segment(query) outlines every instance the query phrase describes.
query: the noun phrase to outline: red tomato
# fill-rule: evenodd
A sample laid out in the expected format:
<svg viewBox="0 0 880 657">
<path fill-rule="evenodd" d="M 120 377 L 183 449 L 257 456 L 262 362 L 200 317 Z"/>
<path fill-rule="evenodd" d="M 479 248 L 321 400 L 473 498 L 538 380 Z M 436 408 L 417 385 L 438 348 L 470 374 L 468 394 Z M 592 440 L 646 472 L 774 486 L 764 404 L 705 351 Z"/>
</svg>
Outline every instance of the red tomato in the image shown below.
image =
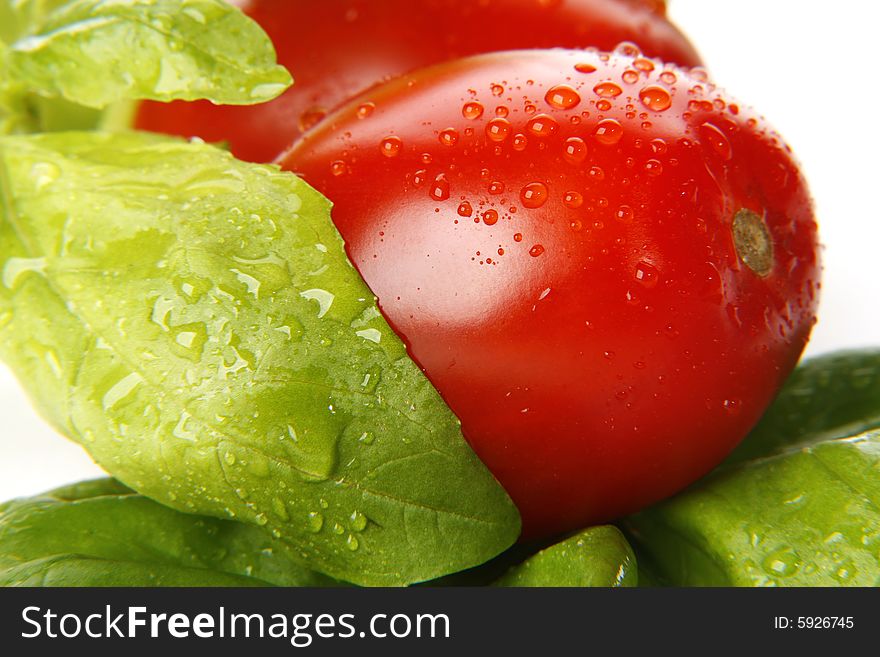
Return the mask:
<svg viewBox="0 0 880 657">
<path fill-rule="evenodd" d="M 227 141 L 234 155 L 250 161 L 269 161 L 332 108 L 380 81 L 424 66 L 472 54 L 517 48 L 574 47 L 594 46 L 609 49 L 624 40 L 637 42 L 647 53 L 685 65 L 699 64 L 699 57 L 684 36 L 664 18 L 663 10 L 649 0 L 362 0 L 251 0 L 238 4 L 266 30 L 276 46 L 279 62 L 291 69 L 296 84 L 275 101 L 252 107 L 215 106 L 207 102 L 143 103 L 135 120 L 136 128 L 190 137 L 196 135 L 210 141 Z"/>
<path fill-rule="evenodd" d="M 284 168 L 300 173 L 334 202 L 333 219 L 347 243 L 348 254 L 379 299 L 380 308 L 460 420 L 466 438 L 518 504 L 528 536 L 543 535 L 616 518 L 676 492 L 718 464 L 755 423 L 799 358 L 815 320 L 819 274 L 817 232 L 808 190 L 787 146 L 758 118 L 715 87 L 700 68 L 688 72 L 632 54 L 555 50 L 497 53 L 451 62 L 410 74 L 364 93 L 307 134 L 281 161 Z"/>
</svg>

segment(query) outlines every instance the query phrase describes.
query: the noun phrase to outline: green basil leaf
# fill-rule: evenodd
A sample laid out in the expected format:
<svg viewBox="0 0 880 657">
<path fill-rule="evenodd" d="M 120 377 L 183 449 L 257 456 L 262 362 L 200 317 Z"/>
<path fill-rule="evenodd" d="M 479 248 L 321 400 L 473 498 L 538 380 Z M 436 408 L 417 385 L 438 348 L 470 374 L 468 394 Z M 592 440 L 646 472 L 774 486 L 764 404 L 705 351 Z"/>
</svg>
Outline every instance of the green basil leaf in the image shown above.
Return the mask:
<svg viewBox="0 0 880 657">
<path fill-rule="evenodd" d="M 51 12 L 71 0 L 0 0 L 0 134 L 23 133 L 56 129 L 57 125 L 69 129 L 90 129 L 97 125 L 100 115 L 97 111 L 72 104 L 62 100 L 42 98 L 30 93 L 21 81 L 10 79 L 10 66 L 7 60 L 9 44 L 35 31 Z"/>
<path fill-rule="evenodd" d="M 357 584 L 399 585 L 430 579 L 482 563 L 512 544 L 519 532 L 519 516 L 511 501 L 463 440 L 458 422 L 379 313 L 374 298 L 345 256 L 343 244 L 329 217 L 329 202 L 297 177 L 272 167 L 246 164 L 213 147 L 144 134 L 55 133 L 50 135 L 0 138 L 0 172 L 4 217 L 0 225 L 0 355 L 10 364 L 46 418 L 85 447 L 104 468 L 137 491 L 179 510 L 239 519 L 262 526 L 295 546 L 308 567 Z"/>
<path fill-rule="evenodd" d="M 69 3 L 71 0 L 0 0 L 0 41 L 9 44 L 24 36 L 34 33 L 45 20 L 47 16 L 61 6 Z"/>
<path fill-rule="evenodd" d="M 7 45 L 0 40 L 0 135 L 31 132 L 35 130 L 38 119 L 26 102 L 27 92 L 22 85 L 10 79 L 8 73 L 9 50 Z"/>
<path fill-rule="evenodd" d="M 807 360 L 795 370 L 758 424 L 727 460 L 725 464 L 736 463 L 770 455 L 795 445 L 854 435 L 880 426 L 880 350 L 875 349 L 845 351 L 823 355 Z"/>
<path fill-rule="evenodd" d="M 35 25 L 29 25 L 31 32 L 9 44 L 7 60 L 8 75 L 29 90 L 44 96 L 59 97 L 86 107 L 101 108 L 125 99 L 144 98 L 164 101 L 206 99 L 223 104 L 256 104 L 279 96 L 292 82 L 287 70 L 276 64 L 273 45 L 260 27 L 236 8 L 220 0 L 73 0 L 62 5 Z"/>
<path fill-rule="evenodd" d="M 0 586 L 338 586 L 337 582 L 301 567 L 293 555 L 291 547 L 256 527 L 232 521 L 180 513 L 134 493 L 110 478 L 64 488 L 29 499 L 15 500 L 0 507 Z"/>
<path fill-rule="evenodd" d="M 589 528 L 541 551 L 512 568 L 496 582 L 496 586 L 517 587 L 625 587 L 636 586 L 638 574 L 634 554 L 626 539 L 618 528 L 609 525 Z"/>
<path fill-rule="evenodd" d="M 742 464 L 714 474 L 684 493 L 629 518 L 627 525 L 641 553 L 646 553 L 661 580 L 677 586 L 880 586 L 880 432 L 869 432 L 851 438 L 825 441 L 782 455 Z"/>
</svg>

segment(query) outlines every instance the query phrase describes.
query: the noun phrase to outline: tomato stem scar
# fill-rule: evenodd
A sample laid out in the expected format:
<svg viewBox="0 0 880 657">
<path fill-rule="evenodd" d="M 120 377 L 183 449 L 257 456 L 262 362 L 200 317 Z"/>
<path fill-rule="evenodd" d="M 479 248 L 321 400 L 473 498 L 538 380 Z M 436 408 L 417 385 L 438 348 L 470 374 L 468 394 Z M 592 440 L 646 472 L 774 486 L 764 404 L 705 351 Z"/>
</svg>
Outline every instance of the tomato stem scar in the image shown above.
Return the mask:
<svg viewBox="0 0 880 657">
<path fill-rule="evenodd" d="M 751 210 L 743 208 L 739 210 L 734 217 L 732 228 L 735 247 L 739 257 L 757 276 L 766 277 L 773 268 L 773 244 L 771 235 L 763 218 Z"/>
</svg>

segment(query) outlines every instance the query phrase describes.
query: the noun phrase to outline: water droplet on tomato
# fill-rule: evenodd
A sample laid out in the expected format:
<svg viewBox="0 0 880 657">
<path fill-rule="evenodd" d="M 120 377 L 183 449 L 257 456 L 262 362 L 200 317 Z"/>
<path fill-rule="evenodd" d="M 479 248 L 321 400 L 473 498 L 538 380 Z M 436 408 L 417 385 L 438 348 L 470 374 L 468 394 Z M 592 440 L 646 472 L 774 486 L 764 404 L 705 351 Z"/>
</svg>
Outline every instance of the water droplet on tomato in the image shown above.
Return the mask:
<svg viewBox="0 0 880 657">
<path fill-rule="evenodd" d="M 616 119 L 604 119 L 598 123 L 594 133 L 596 140 L 605 145 L 613 145 L 618 143 L 621 139 L 623 135 L 623 127 Z"/>
<path fill-rule="evenodd" d="M 324 108 L 315 106 L 304 111 L 299 118 L 299 128 L 303 133 L 321 121 L 327 114 L 327 110 Z"/>
<path fill-rule="evenodd" d="M 341 160 L 334 160 L 330 166 L 331 174 L 336 177 L 341 176 L 345 174 L 347 170 L 347 166 L 345 162 Z"/>
<path fill-rule="evenodd" d="M 607 81 L 597 84 L 593 89 L 596 95 L 602 98 L 611 98 L 619 96 L 622 92 L 622 89 L 614 82 Z"/>
<path fill-rule="evenodd" d="M 644 106 L 653 111 L 664 111 L 671 107 L 672 101 L 670 93 L 664 88 L 657 86 L 646 86 L 639 93 L 639 98 Z"/>
<path fill-rule="evenodd" d="M 489 209 L 484 211 L 482 215 L 482 220 L 487 226 L 491 226 L 497 223 L 498 219 L 498 213 L 493 209 Z"/>
<path fill-rule="evenodd" d="M 633 84 L 639 80 L 639 73 L 632 69 L 628 69 L 623 72 L 622 77 L 623 81 L 628 84 Z"/>
<path fill-rule="evenodd" d="M 588 172 L 589 177 L 595 181 L 599 181 L 604 180 L 605 176 L 605 170 L 598 166 L 592 166 Z"/>
<path fill-rule="evenodd" d="M 541 182 L 533 182 L 524 186 L 520 192 L 520 198 L 522 203 L 526 208 L 535 209 L 544 205 L 549 197 L 549 191 L 546 185 Z"/>
<path fill-rule="evenodd" d="M 644 72 L 650 72 L 654 70 L 655 66 L 653 62 L 649 59 L 645 58 L 636 58 L 633 62 L 633 66 L 637 69 Z"/>
<path fill-rule="evenodd" d="M 484 112 L 484 108 L 482 104 L 475 101 L 464 103 L 462 110 L 462 114 L 466 119 L 475 120 L 481 117 Z"/>
<path fill-rule="evenodd" d="M 501 142 L 507 139 L 511 131 L 511 123 L 506 119 L 500 117 L 491 119 L 486 126 L 486 136 L 492 141 L 497 142 Z"/>
<path fill-rule="evenodd" d="M 704 83 L 709 81 L 709 76 L 708 72 L 704 67 L 700 66 L 694 66 L 689 71 L 689 75 L 694 79 Z"/>
<path fill-rule="evenodd" d="M 727 137 L 719 128 L 712 124 L 707 122 L 702 124 L 699 128 L 699 132 L 702 139 L 708 146 L 724 160 L 730 160 L 732 156 L 732 147 Z"/>
<path fill-rule="evenodd" d="M 508 107 L 502 105 L 496 107 L 495 111 L 495 115 L 499 117 L 505 118 L 509 115 L 509 111 Z"/>
<path fill-rule="evenodd" d="M 514 241 L 518 243 L 522 241 L 523 237 L 521 233 L 515 233 L 513 237 Z"/>
<path fill-rule="evenodd" d="M 535 116 L 530 119 L 527 124 L 527 130 L 537 137 L 544 138 L 551 136 L 558 130 L 558 123 L 551 116 L 542 113 Z"/>
<path fill-rule="evenodd" d="M 725 411 L 730 415 L 736 415 L 740 412 L 742 403 L 739 399 L 735 398 L 723 400 L 722 405 Z"/>
<path fill-rule="evenodd" d="M 659 160 L 655 159 L 650 159 L 644 164 L 644 169 L 647 174 L 651 176 L 659 176 L 663 171 L 663 165 Z"/>
<path fill-rule="evenodd" d="M 527 147 L 528 141 L 526 136 L 522 133 L 518 133 L 514 135 L 512 142 L 512 147 L 517 151 L 523 151 Z"/>
<path fill-rule="evenodd" d="M 458 142 L 459 138 L 459 132 L 452 128 L 447 128 L 440 131 L 438 139 L 442 145 L 449 147 L 455 146 Z"/>
<path fill-rule="evenodd" d="M 403 144 L 402 140 L 396 136 L 387 136 L 380 143 L 380 149 L 383 155 L 387 157 L 393 157 L 397 156 L 402 148 Z"/>
<path fill-rule="evenodd" d="M 564 143 L 563 158 L 569 163 L 575 165 L 581 164 L 585 160 L 588 151 L 587 146 L 583 139 L 576 137 L 567 138 Z"/>
<path fill-rule="evenodd" d="M 545 95 L 545 101 L 552 107 L 562 110 L 567 110 L 576 106 L 581 102 L 581 98 L 577 91 L 568 85 L 557 85 L 550 88 Z"/>
<path fill-rule="evenodd" d="M 430 196 L 435 200 L 442 201 L 448 199 L 450 195 L 450 188 L 448 180 L 444 174 L 440 174 L 435 179 L 430 191 Z"/>
<path fill-rule="evenodd" d="M 677 80 L 676 75 L 671 71 L 665 71 L 660 74 L 660 80 L 669 85 L 674 84 Z"/>
<path fill-rule="evenodd" d="M 620 221 L 624 223 L 631 223 L 634 217 L 634 212 L 631 206 L 627 205 L 622 205 L 618 207 L 615 217 Z"/>
<path fill-rule="evenodd" d="M 473 208 L 469 202 L 466 201 L 461 203 L 458 207 L 457 211 L 460 216 L 464 217 L 468 217 L 472 216 Z"/>
<path fill-rule="evenodd" d="M 582 206 L 584 201 L 583 195 L 579 192 L 575 191 L 566 191 L 563 197 L 563 202 L 565 206 L 572 209 L 576 209 Z"/>
<path fill-rule="evenodd" d="M 543 246 L 539 244 L 535 244 L 537 245 L 532 246 L 529 251 L 529 255 L 533 257 L 538 257 L 543 254 L 545 250 Z"/>
<path fill-rule="evenodd" d="M 648 262 L 640 261 L 636 266 L 634 278 L 641 284 L 647 288 L 652 288 L 656 286 L 659 281 L 659 270 Z"/>
<path fill-rule="evenodd" d="M 497 96 L 501 96 L 504 92 L 504 86 L 497 84 L 492 84 L 490 88 L 492 95 Z"/>
<path fill-rule="evenodd" d="M 640 57 L 643 53 L 635 43 L 627 41 L 623 41 L 616 46 L 613 51 L 615 54 L 627 57 Z"/>
<path fill-rule="evenodd" d="M 490 194 L 497 195 L 503 193 L 505 189 L 504 183 L 500 181 L 493 181 L 488 185 L 488 190 Z"/>
<path fill-rule="evenodd" d="M 591 64 L 587 63 L 579 63 L 574 66 L 575 70 L 580 73 L 587 74 L 595 72 L 597 70 L 595 66 Z"/>
<path fill-rule="evenodd" d="M 659 138 L 651 140 L 650 145 L 651 149 L 655 154 L 662 155 L 666 153 L 668 149 L 667 143 L 662 138 Z"/>
<path fill-rule="evenodd" d="M 427 170 L 421 169 L 415 172 L 413 176 L 413 181 L 416 186 L 421 186 L 426 182 L 427 176 Z"/>
<path fill-rule="evenodd" d="M 365 102 L 357 107 L 356 114 L 359 119 L 364 119 L 372 115 L 376 107 L 374 103 L 370 102 Z"/>
</svg>

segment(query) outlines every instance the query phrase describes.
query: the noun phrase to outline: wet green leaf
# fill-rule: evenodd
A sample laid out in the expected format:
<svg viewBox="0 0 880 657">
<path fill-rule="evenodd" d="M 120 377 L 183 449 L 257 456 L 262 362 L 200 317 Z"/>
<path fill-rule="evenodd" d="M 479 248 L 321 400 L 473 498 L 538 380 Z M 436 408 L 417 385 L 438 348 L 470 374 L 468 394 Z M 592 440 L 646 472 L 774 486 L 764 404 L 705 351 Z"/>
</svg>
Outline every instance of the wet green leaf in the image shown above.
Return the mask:
<svg viewBox="0 0 880 657">
<path fill-rule="evenodd" d="M 850 438 L 823 441 L 778 456 L 739 464 L 703 480 L 688 491 L 631 517 L 627 524 L 641 553 L 645 553 L 661 580 L 680 586 L 880 586 L 880 432 L 870 432 Z"/>
<path fill-rule="evenodd" d="M 512 568 L 495 583 L 499 586 L 516 587 L 627 587 L 637 585 L 637 569 L 633 552 L 626 539 L 616 527 L 608 525 L 589 528 L 541 551 Z"/>
<path fill-rule="evenodd" d="M 112 479 L 103 479 L 64 488 L 32 498 L 15 500 L 0 507 L 0 586 L 337 586 L 337 582 L 302 568 L 292 554 L 292 548 L 256 527 L 237 522 L 180 513 L 134 493 Z"/>
<path fill-rule="evenodd" d="M 71 0 L 0 0 L 0 41 L 9 44 L 24 36 L 34 33 L 51 13 L 61 6 L 69 3 Z"/>
<path fill-rule="evenodd" d="M 26 91 L 53 98 L 57 97 L 92 108 L 102 108 L 124 99 L 191 100 L 202 98 L 225 104 L 252 104 L 267 101 L 281 94 L 292 82 L 287 70 L 276 64 L 274 46 L 261 28 L 237 9 L 220 0 L 131 0 L 125 1 L 75 0 L 64 3 L 27 3 L 22 7 L 5 3 L 3 12 L 17 15 L 17 24 L 4 30 L 8 47 L 5 68 L 10 81 Z"/>
<path fill-rule="evenodd" d="M 0 138 L 0 180 L 4 205 L 0 231 L 0 355 L 12 366 L 40 410 L 57 428 L 81 443 L 106 470 L 139 492 L 180 510 L 253 522 L 292 544 L 310 568 L 359 584 L 399 585 L 433 578 L 482 563 L 512 544 L 519 532 L 519 517 L 513 504 L 463 440 L 458 421 L 414 363 L 378 311 L 374 298 L 348 261 L 329 215 L 329 202 L 296 177 L 272 167 L 241 163 L 216 148 L 142 134 L 59 133 L 46 136 Z"/>
</svg>

